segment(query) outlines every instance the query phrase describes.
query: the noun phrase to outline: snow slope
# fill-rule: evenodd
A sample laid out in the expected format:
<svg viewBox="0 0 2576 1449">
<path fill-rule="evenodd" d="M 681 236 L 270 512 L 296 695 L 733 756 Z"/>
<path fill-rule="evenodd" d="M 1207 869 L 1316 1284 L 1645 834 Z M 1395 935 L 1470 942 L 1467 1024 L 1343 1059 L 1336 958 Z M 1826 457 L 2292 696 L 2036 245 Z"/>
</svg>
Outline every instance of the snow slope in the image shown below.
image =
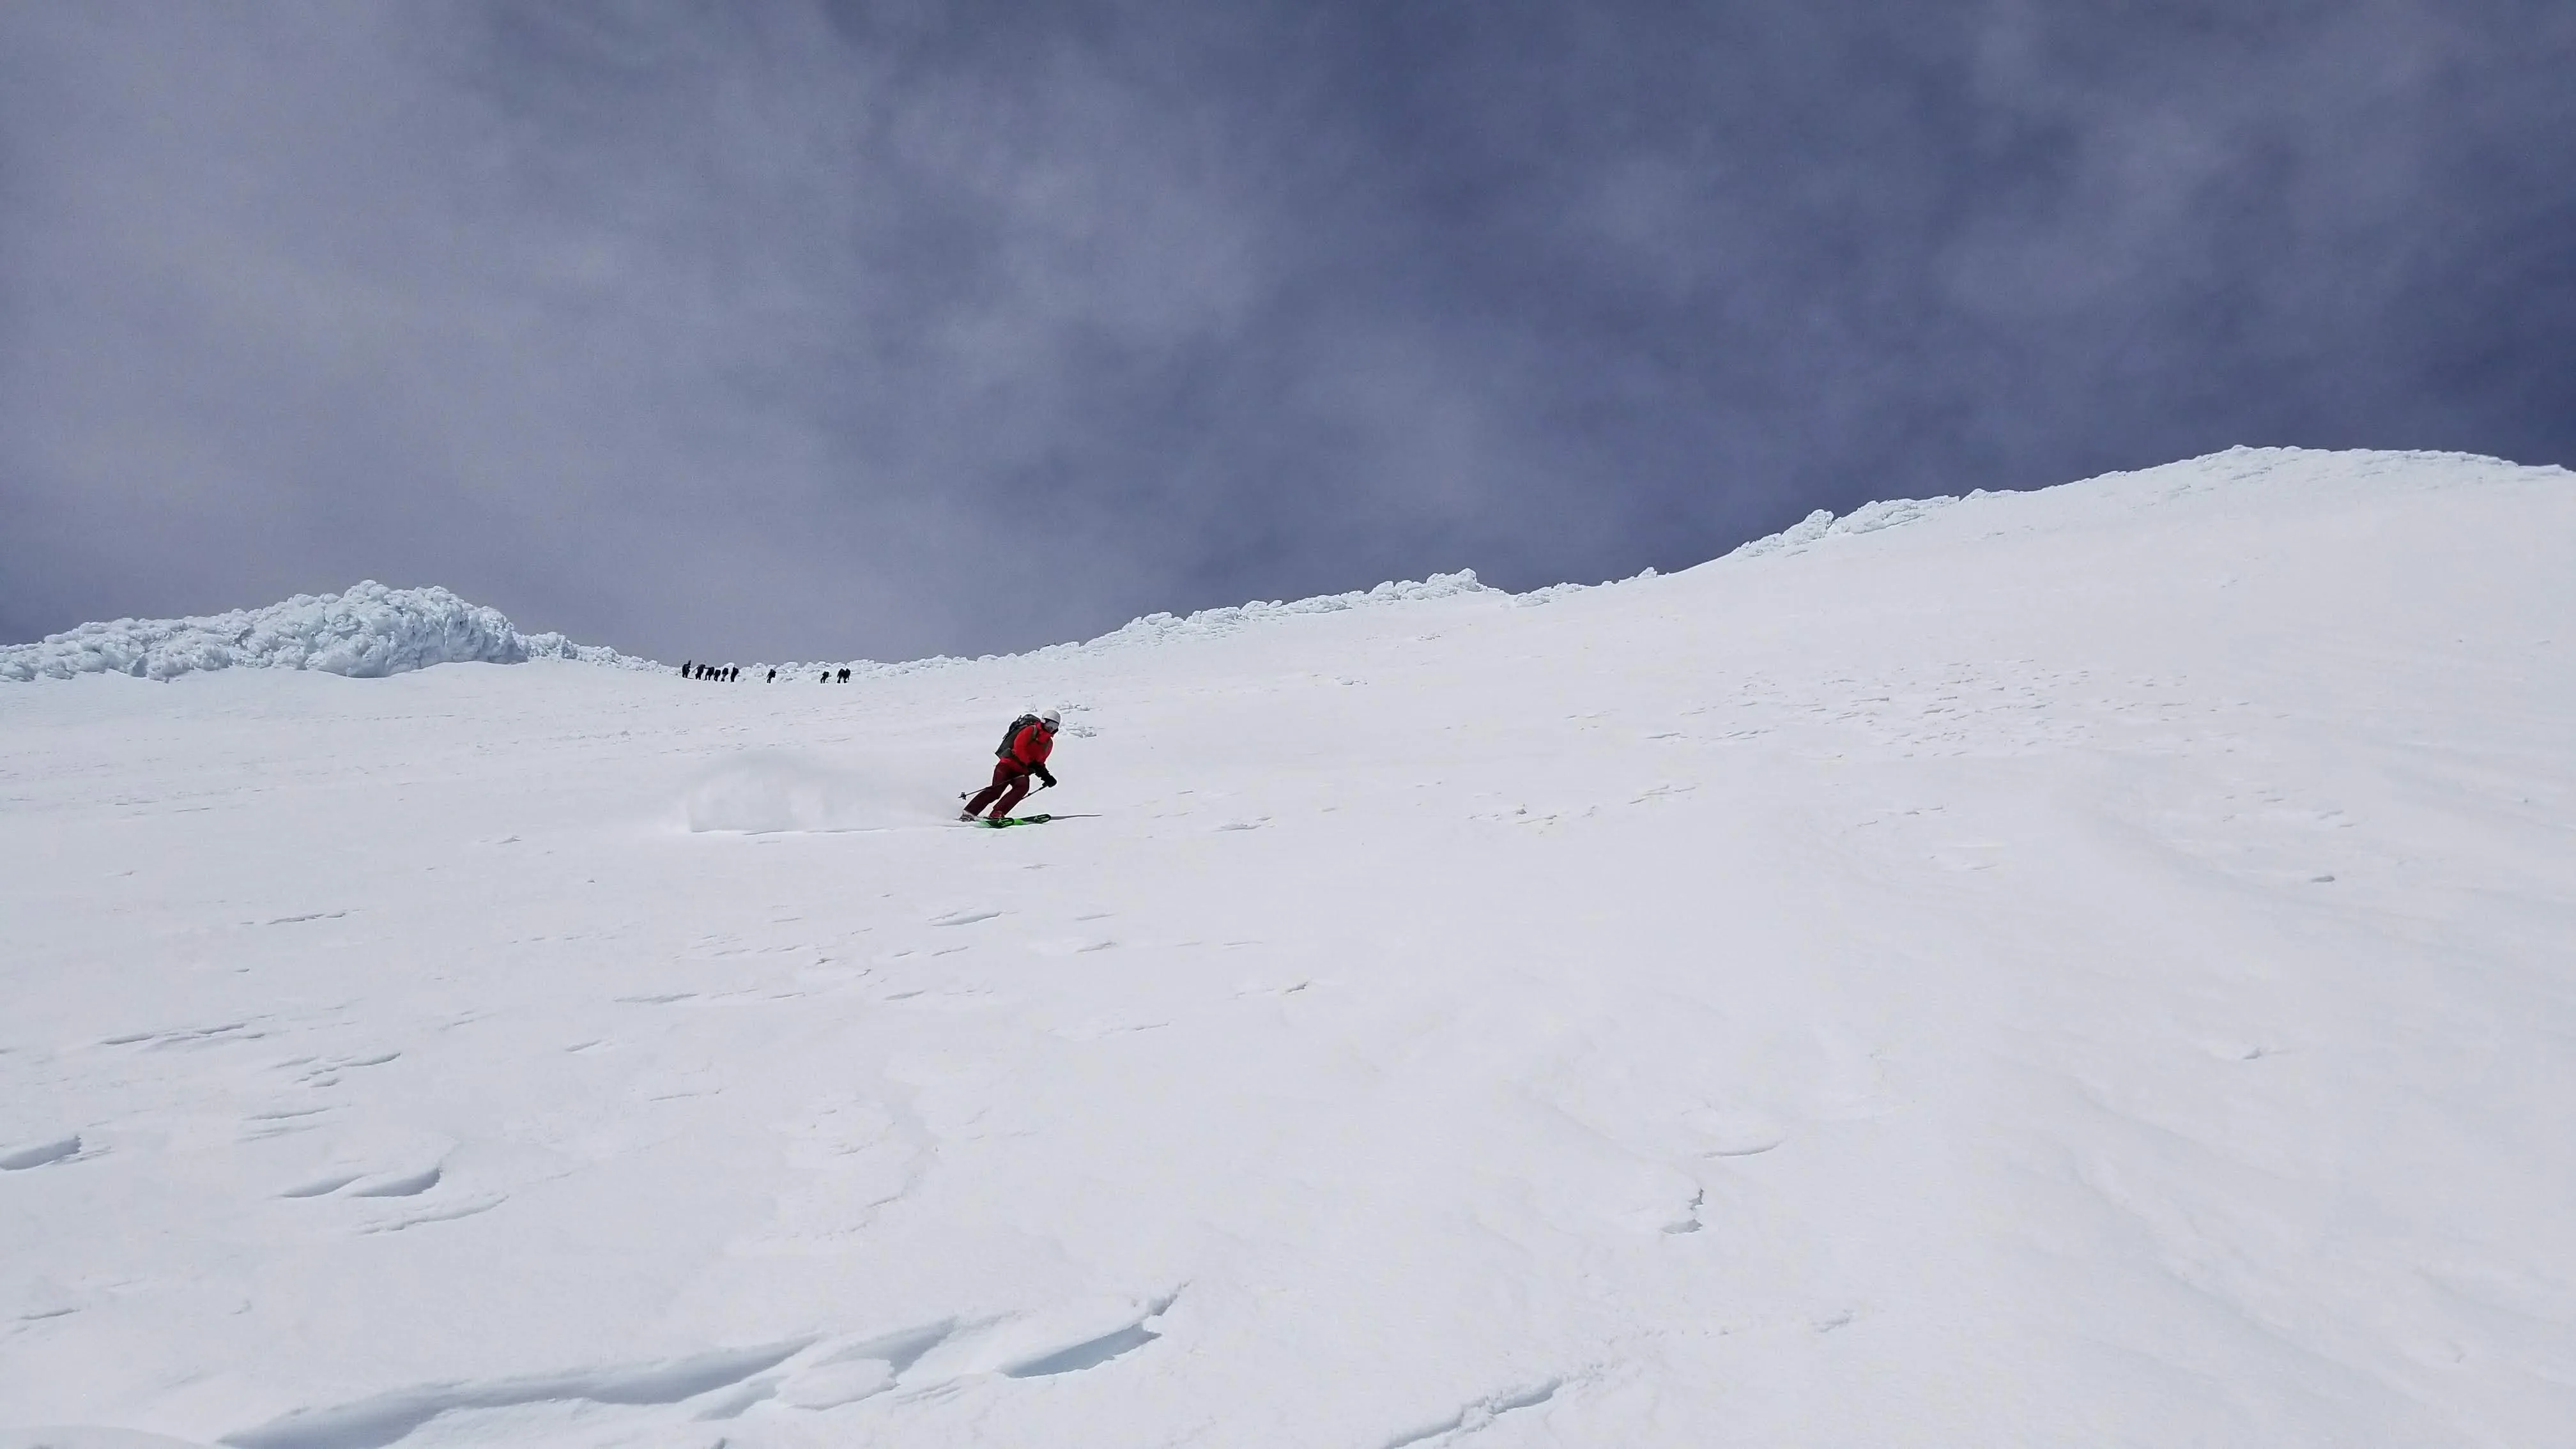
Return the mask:
<svg viewBox="0 0 2576 1449">
<path fill-rule="evenodd" d="M 338 595 L 300 595 L 266 608 L 175 620 L 122 620 L 86 624 L 35 643 L 0 647 L 0 680 L 68 679 L 83 674 L 111 673 L 166 681 L 184 674 L 236 667 L 306 669 L 355 677 L 380 677 L 449 662 L 517 663 L 536 658 L 572 659 L 626 668 L 658 667 L 603 647 L 577 645 L 558 633 L 522 634 L 497 609 L 469 604 L 444 588 L 398 589 L 367 580 Z"/>
<path fill-rule="evenodd" d="M 1973 497 L 1660 577 L 1522 602 L 1489 590 L 893 675 L 861 688 L 712 686 L 560 663 L 434 669 L 361 684 L 304 671 L 89 678 L 0 691 L 0 1427 L 0 1445 L 228 1444 L 253 1449 L 455 1445 L 1954 1445 L 2532 1446 L 2570 1443 L 2576 1397 L 2576 493 L 2567 474 L 2451 457 L 2244 452 L 2032 494 Z M 1057 824 L 993 833 L 944 823 L 1011 710 L 1064 703 Z"/>
</svg>

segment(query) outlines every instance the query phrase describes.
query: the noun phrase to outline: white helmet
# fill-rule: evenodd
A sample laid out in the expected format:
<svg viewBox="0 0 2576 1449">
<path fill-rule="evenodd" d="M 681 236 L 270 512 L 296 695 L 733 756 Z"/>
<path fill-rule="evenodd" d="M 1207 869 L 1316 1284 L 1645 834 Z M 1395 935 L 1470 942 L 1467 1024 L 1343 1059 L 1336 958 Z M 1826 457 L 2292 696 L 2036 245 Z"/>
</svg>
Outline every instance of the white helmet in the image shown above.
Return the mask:
<svg viewBox="0 0 2576 1449">
<path fill-rule="evenodd" d="M 1051 728 L 1060 726 L 1060 712 L 1052 707 L 1041 713 L 1039 717 L 1041 723 Z"/>
</svg>

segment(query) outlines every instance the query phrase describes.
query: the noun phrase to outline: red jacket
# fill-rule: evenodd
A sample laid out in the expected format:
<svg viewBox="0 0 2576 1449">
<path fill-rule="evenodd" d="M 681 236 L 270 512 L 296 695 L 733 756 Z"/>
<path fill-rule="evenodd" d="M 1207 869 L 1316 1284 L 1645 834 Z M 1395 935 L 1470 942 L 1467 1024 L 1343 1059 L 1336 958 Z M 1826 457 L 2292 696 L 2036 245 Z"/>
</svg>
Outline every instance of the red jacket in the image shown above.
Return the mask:
<svg viewBox="0 0 2576 1449">
<path fill-rule="evenodd" d="M 1051 754 L 1052 734 L 1042 724 L 1032 723 L 1021 730 L 1013 739 L 1007 759 L 1025 770 L 1032 770 L 1044 764 Z"/>
</svg>

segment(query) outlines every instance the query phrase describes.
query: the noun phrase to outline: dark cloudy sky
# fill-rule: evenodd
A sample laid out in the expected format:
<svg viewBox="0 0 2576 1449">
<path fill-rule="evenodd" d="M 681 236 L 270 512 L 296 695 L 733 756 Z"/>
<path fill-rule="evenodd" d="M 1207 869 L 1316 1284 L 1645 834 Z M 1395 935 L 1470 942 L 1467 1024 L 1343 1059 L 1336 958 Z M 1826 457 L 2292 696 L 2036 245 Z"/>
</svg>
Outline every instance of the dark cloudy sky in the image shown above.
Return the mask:
<svg viewBox="0 0 2576 1449">
<path fill-rule="evenodd" d="M 1823 505 L 2072 479 L 2245 443 L 2457 449 L 2576 464 L 2576 5 L 2564 0 L 1768 0 L 1764 3 L 733 3 L 204 3 L 14 0 L 0 6 L 0 640 L 23 640 L 91 618 L 214 611 L 354 582 L 443 583 L 535 627 L 675 659 L 987 652 L 1096 633 L 1139 613 L 1339 590 L 1463 566 L 1511 588 L 1688 566 Z"/>
</svg>

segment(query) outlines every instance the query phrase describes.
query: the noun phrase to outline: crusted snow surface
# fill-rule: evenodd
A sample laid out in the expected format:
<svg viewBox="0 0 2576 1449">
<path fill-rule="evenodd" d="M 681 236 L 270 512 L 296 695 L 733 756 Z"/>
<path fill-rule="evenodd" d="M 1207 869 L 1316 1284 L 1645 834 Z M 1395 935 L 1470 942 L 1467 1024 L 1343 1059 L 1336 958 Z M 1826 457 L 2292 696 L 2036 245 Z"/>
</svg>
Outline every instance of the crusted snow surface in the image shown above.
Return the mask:
<svg viewBox="0 0 2576 1449">
<path fill-rule="evenodd" d="M 262 608 L 172 620 L 122 620 L 89 623 L 30 644 L 0 647 L 0 679 L 20 681 L 113 673 L 166 681 L 188 673 L 236 668 L 310 670 L 353 677 L 382 677 L 444 663 L 518 663 L 540 657 L 633 668 L 654 666 L 603 647 L 577 645 L 559 633 L 521 634 L 499 610 L 468 603 L 443 587 L 396 588 L 366 580 L 339 594 L 301 595 Z"/>
<path fill-rule="evenodd" d="M 1946 506 L 1886 528 L 1519 606 L 1489 589 L 917 671 L 862 689 L 712 689 L 610 668 L 426 669 L 356 687 L 285 669 L 0 690 L 0 1449 L 435 1449 L 439 1446 L 1450 1446 L 2103 1445 L 2406 1449 L 2563 1445 L 2576 1418 L 2576 967 L 2576 487 L 2565 472 L 2433 456 L 2248 454 Z M 1068 708 L 1046 826 L 992 833 L 950 819 L 1011 712 L 1032 699 Z"/>
</svg>

